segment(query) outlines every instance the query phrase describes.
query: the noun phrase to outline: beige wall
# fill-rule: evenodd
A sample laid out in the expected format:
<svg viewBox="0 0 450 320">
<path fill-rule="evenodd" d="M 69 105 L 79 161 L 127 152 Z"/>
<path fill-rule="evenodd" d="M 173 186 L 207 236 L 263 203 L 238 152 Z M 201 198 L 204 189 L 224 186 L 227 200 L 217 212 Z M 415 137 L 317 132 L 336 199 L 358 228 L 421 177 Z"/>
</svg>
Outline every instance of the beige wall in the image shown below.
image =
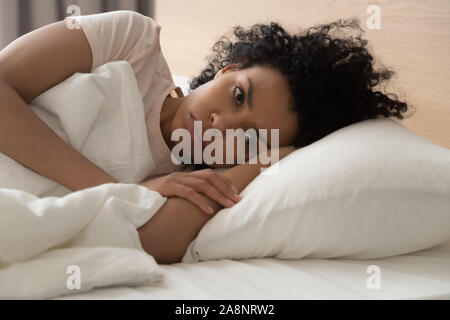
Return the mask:
<svg viewBox="0 0 450 320">
<path fill-rule="evenodd" d="M 398 73 L 387 88 L 416 107 L 416 114 L 404 122 L 408 127 L 441 145 L 450 148 L 450 0 L 406 0 L 384 1 L 350 0 L 279 0 L 275 1 L 241 0 L 214 1 L 210 0 L 157 0 L 155 6 L 155 18 L 162 27 L 161 34 L 161 44 L 164 54 L 173 73 L 185 76 L 196 76 L 206 65 L 206 58 L 214 42 L 224 33 L 230 31 L 232 26 L 238 24 L 246 28 L 254 23 L 274 21 L 278 22 L 291 32 L 317 24 L 344 18 L 357 17 L 361 19 L 361 25 L 366 32 L 364 37 L 369 40 L 369 47 L 377 60 Z M 371 30 L 366 27 L 367 7 L 371 4 L 378 4 L 381 9 L 381 30 Z"/>
</svg>

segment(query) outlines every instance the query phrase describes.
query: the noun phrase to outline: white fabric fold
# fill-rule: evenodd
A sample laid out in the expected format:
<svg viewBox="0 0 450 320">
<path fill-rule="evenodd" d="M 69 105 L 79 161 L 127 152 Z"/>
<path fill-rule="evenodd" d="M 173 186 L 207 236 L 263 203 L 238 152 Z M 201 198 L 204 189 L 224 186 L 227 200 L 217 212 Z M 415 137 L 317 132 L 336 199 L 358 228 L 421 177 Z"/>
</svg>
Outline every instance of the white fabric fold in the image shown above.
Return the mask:
<svg viewBox="0 0 450 320">
<path fill-rule="evenodd" d="M 86 291 L 99 286 L 125 284 L 157 283 L 162 280 L 162 272 L 153 257 L 144 252 L 141 246 L 137 229 L 152 217 L 168 198 L 137 184 L 145 179 L 155 167 L 148 143 L 142 98 L 131 66 L 126 61 L 116 61 L 101 66 L 89 74 L 77 73 L 37 97 L 29 107 L 58 135 L 93 162 L 117 179 L 121 183 L 111 183 L 73 192 L 25 167 L 0 152 L 0 299 L 41 299 Z M 81 288 L 76 290 L 68 288 L 66 281 L 69 276 L 66 269 L 72 265 L 79 267 Z"/>
<path fill-rule="evenodd" d="M 155 166 L 148 142 L 143 102 L 134 73 L 129 63 L 125 61 L 113 61 L 98 67 L 90 73 L 76 73 L 64 81 L 46 91 L 33 100 L 29 106 L 56 134 L 91 161 L 119 181 L 125 183 L 139 183 L 149 176 Z M 27 168 L 0 152 L 0 187 L 18 189 L 28 192 L 37 196 L 60 196 L 70 193 L 68 189 L 49 179 Z"/>
</svg>

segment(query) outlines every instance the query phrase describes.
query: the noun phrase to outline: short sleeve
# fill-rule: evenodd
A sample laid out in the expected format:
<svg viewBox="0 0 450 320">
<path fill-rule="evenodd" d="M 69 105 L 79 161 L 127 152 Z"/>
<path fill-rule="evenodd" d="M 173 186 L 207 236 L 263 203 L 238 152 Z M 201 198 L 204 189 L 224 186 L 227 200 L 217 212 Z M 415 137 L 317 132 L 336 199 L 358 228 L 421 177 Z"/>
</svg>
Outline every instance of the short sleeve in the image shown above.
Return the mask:
<svg viewBox="0 0 450 320">
<path fill-rule="evenodd" d="M 72 16 L 65 19 L 75 19 L 79 24 L 83 30 L 87 38 L 91 48 L 93 59 L 91 70 L 110 61 L 127 61 L 131 64 L 145 54 L 150 50 L 160 50 L 159 37 L 161 27 L 152 18 L 133 11 L 120 10 L 110 12 L 81 16 Z"/>
</svg>

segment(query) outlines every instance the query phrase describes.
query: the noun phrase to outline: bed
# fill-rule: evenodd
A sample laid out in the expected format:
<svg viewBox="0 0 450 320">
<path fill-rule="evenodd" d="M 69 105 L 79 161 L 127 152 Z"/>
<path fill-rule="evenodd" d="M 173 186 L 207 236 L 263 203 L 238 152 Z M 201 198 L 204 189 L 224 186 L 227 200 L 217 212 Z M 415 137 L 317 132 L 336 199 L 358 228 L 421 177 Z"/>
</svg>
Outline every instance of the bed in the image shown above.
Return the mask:
<svg viewBox="0 0 450 320">
<path fill-rule="evenodd" d="M 164 281 L 157 285 L 145 286 L 119 286 L 100 288 L 81 294 L 63 296 L 55 299 L 149 299 L 153 300 L 168 299 L 184 300 L 197 299 L 401 299 L 450 299 L 450 241 L 425 250 L 379 259 L 359 259 L 337 258 L 328 259 L 314 258 L 292 259 L 263 258 L 241 259 L 221 259 L 188 263 L 179 263 L 161 266 L 164 274 Z M 174 81 L 187 95 L 187 85 L 190 78 L 174 75 Z M 377 275 L 377 282 L 370 281 Z"/>
<path fill-rule="evenodd" d="M 370 119 L 341 129 L 283 158 L 279 166 L 273 165 L 254 180 L 241 192 L 242 200 L 231 208 L 223 209 L 203 227 L 186 252 L 181 263 L 160 266 L 140 248 L 135 229 L 147 221 L 165 201 L 158 193 L 132 183 L 107 184 L 59 196 L 52 182 L 33 174 L 26 180 L 29 194 L 19 188 L 0 189 L 2 208 L 0 216 L 0 297 L 72 299 L 385 299 L 450 299 L 450 151 L 431 142 L 389 119 Z M 126 97 L 116 89 L 116 82 L 131 84 L 122 89 L 130 93 L 123 101 L 112 94 L 110 101 L 122 101 L 107 113 L 124 121 L 135 121 L 122 116 L 121 107 L 133 105 L 142 112 L 137 84 L 133 82 L 133 71 L 127 62 L 111 62 L 95 70 L 89 75 L 75 75 L 43 94 L 36 103 L 60 109 L 64 89 L 81 83 L 86 86 L 85 100 L 97 95 L 97 86 Z M 82 270 L 83 293 L 76 294 L 69 282 L 72 265 Z M 189 78 L 174 76 L 174 80 L 186 94 Z M 23 168 L 15 168 L 10 161 L 11 184 Z M 149 165 L 145 162 L 130 167 L 138 169 Z M 84 145 L 95 142 L 89 134 Z M 41 199 L 31 194 L 46 191 Z M 142 136 L 141 131 L 134 129 L 136 138 Z M 109 105 L 100 99 L 98 104 Z M 67 104 L 69 110 L 78 109 Z"/>
<path fill-rule="evenodd" d="M 238 261 L 228 260 L 206 261 L 195 264 L 186 264 L 180 263 L 163 266 L 166 279 L 164 283 L 158 286 L 116 287 L 96 289 L 87 293 L 61 297 L 56 299 L 150 299 L 154 300 L 165 299 L 171 300 L 210 299 L 317 299 L 450 299 L 450 242 L 429 249 L 409 254 L 389 258 L 373 260 L 321 259 L 282 260 L 269 258 Z M 371 265 L 379 266 L 381 273 L 381 289 L 370 289 L 366 284 L 368 277 L 367 268 Z"/>
<path fill-rule="evenodd" d="M 55 300 L 80 299 L 148 299 L 152 300 L 173 299 L 405 299 L 450 299 L 450 240 L 425 249 L 378 259 L 327 258 L 309 257 L 298 259 L 264 258 L 238 259 L 213 259 L 191 263 L 180 263 L 159 266 L 165 277 L 158 285 L 125 285 L 101 287 L 84 293 L 59 296 Z M 382 2 L 383 27 L 386 32 L 371 30 L 366 34 L 379 54 L 380 59 L 399 72 L 398 82 L 406 91 L 408 100 L 418 107 L 417 116 L 405 122 L 408 127 L 448 149 L 450 133 L 449 128 L 448 53 L 449 7 L 446 0 L 429 2 L 414 2 L 406 1 Z M 230 9 L 241 3 L 224 6 L 219 20 L 214 16 L 205 15 L 203 11 L 184 7 L 180 4 L 177 8 L 158 1 L 159 15 L 157 19 L 164 27 L 162 35 L 162 45 L 173 71 L 183 74 L 196 75 L 204 63 L 198 59 L 219 33 L 231 25 L 230 20 L 246 21 L 248 11 Z M 272 12 L 294 28 L 301 21 L 305 26 L 317 21 L 317 17 L 320 13 L 322 22 L 344 16 L 358 16 L 365 21 L 369 2 L 353 1 L 352 5 L 335 1 L 321 1 L 312 5 L 306 1 L 287 1 L 284 8 L 270 3 Z M 182 49 L 190 48 L 193 40 L 199 41 L 197 24 L 204 19 L 213 27 L 208 29 L 210 38 L 200 45 L 186 52 Z M 174 81 L 187 94 L 188 77 L 173 75 Z M 203 1 L 197 5 L 208 12 L 218 5 Z M 255 12 L 255 22 L 268 17 Z M 178 25 L 179 21 L 184 24 L 182 37 Z M 415 31 L 415 37 L 411 37 L 406 31 Z M 309 10 L 296 10 L 300 6 Z M 422 77 L 416 77 L 419 69 Z M 235 14 L 242 14 L 238 19 Z"/>
</svg>

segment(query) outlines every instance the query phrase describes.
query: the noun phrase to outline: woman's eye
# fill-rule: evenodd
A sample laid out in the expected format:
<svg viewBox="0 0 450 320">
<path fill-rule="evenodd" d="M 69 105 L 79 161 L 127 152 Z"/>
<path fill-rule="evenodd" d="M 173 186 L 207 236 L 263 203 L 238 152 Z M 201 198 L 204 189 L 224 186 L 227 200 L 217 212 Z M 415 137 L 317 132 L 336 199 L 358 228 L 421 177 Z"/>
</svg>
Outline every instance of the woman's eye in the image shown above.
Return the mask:
<svg viewBox="0 0 450 320">
<path fill-rule="evenodd" d="M 245 100 L 245 96 L 240 88 L 237 85 L 235 92 L 235 96 L 236 102 L 237 100 L 239 104 L 243 104 Z"/>
</svg>

